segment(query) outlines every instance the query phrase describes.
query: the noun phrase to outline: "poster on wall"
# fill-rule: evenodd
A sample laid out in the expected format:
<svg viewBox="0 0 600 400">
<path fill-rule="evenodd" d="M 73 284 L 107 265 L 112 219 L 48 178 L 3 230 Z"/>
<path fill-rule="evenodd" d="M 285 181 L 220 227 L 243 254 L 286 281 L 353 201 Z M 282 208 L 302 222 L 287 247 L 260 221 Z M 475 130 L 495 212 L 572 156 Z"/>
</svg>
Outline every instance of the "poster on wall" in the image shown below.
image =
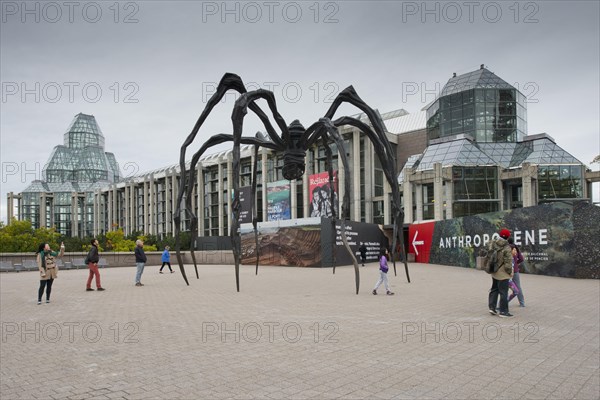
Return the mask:
<svg viewBox="0 0 600 400">
<path fill-rule="evenodd" d="M 251 230 L 241 234 L 242 248 L 241 260 L 242 264 L 254 265 L 258 256 L 260 265 L 270 265 L 304 267 L 321 267 L 321 252 L 318 250 L 321 242 L 321 226 L 312 219 L 298 219 L 285 224 L 283 221 L 262 223 L 258 223 L 258 231 L 260 232 L 259 251 L 257 255 L 255 235 Z"/>
<path fill-rule="evenodd" d="M 380 225 L 353 221 L 345 221 L 345 233 L 347 241 L 355 258 L 360 263 L 360 247 L 364 244 L 366 248 L 366 263 L 377 262 L 382 248 L 390 248 L 389 241 L 382 229 Z M 352 265 L 352 259 L 342 241 L 340 220 L 336 220 L 335 227 L 335 239 L 333 239 L 333 227 L 331 218 L 322 218 L 321 227 L 321 237 L 322 267 L 329 267 L 333 265 L 334 251 L 336 266 L 347 265 Z M 335 240 L 335 245 L 331 245 L 333 240 Z"/>
<path fill-rule="evenodd" d="M 280 181 L 267 183 L 267 221 L 274 221 L 291 219 L 290 196 L 290 182 L 286 180 L 282 180 Z"/>
<path fill-rule="evenodd" d="M 331 195 L 329 177 L 329 173 L 325 172 L 314 174 L 309 176 L 309 194 L 310 198 L 309 217 L 330 217 L 333 215 L 332 208 L 335 207 L 337 217 L 339 214 L 338 177 L 338 170 L 332 172 L 334 176 L 333 183 L 333 196 Z"/>
<path fill-rule="evenodd" d="M 250 199 L 251 199 L 252 187 L 250 186 L 239 187 L 239 191 L 240 197 L 239 196 L 240 204 L 239 224 L 246 223 L 252 223 L 252 205 Z"/>
<path fill-rule="evenodd" d="M 506 228 L 510 230 L 515 243 L 519 246 L 525 258 L 525 272 L 544 275 L 599 279 L 598 259 L 600 259 L 600 250 L 595 242 L 600 235 L 600 227 L 593 222 L 600 220 L 600 208 L 585 202 L 577 202 L 573 205 L 560 202 L 440 221 L 409 225 L 409 252 L 415 254 L 415 262 L 449 265 L 475 268 L 479 249 L 490 241 L 496 239 L 500 228 Z"/>
</svg>

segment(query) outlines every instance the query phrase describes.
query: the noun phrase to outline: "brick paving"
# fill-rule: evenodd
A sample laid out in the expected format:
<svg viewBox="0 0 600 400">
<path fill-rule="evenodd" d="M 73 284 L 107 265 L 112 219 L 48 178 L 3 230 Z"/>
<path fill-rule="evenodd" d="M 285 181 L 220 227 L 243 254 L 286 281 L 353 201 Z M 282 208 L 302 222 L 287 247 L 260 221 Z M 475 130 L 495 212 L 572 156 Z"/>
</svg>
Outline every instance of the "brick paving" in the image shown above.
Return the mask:
<svg viewBox="0 0 600 400">
<path fill-rule="evenodd" d="M 598 399 L 600 395 L 600 281 L 525 275 L 521 277 L 528 307 L 522 308 L 511 302 L 514 318 L 500 319 L 487 313 L 487 292 L 492 278 L 483 272 L 469 269 L 411 263 L 412 284 L 407 284 L 401 267 L 397 277 L 389 276 L 395 296 L 373 296 L 370 292 L 378 276 L 376 263 L 361 268 L 362 292 L 355 296 L 352 268 L 338 268 L 334 276 L 329 269 L 262 267 L 256 277 L 252 266 L 242 266 L 241 293 L 236 293 L 233 266 L 200 266 L 200 280 L 196 280 L 192 268 L 186 267 L 192 285 L 186 287 L 179 273 L 158 275 L 158 266 L 147 266 L 143 278 L 144 287 L 134 287 L 135 268 L 112 268 L 100 270 L 106 292 L 85 292 L 86 270 L 61 271 L 54 285 L 51 304 L 36 305 L 37 273 L 31 272 L 0 274 L 2 340 L 0 346 L 0 398 L 5 399 L 149 399 L 153 398 L 212 399 L 332 399 L 442 399 L 522 398 L 527 399 Z"/>
</svg>

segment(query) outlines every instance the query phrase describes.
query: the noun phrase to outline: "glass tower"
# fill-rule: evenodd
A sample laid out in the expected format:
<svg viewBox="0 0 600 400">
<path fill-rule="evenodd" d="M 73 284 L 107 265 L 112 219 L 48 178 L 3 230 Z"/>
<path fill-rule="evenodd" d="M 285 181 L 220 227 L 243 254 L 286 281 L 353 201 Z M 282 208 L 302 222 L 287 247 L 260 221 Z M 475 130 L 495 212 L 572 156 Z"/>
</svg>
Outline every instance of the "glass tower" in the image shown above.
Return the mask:
<svg viewBox="0 0 600 400">
<path fill-rule="evenodd" d="M 444 87 L 439 97 L 427 108 L 427 131 L 429 140 L 461 134 L 468 134 L 478 142 L 520 142 L 527 133 L 526 101 L 525 96 L 512 86 L 482 66 L 479 70 L 458 76 L 454 75 Z"/>
<path fill-rule="evenodd" d="M 75 116 L 64 136 L 64 144 L 54 148 L 42 172 L 43 180 L 33 181 L 22 193 L 19 209 L 19 219 L 31 221 L 34 228 L 45 227 L 55 227 L 62 235 L 84 237 L 93 235 L 94 191 L 120 180 L 121 176 L 118 164 L 113 153 L 104 151 L 105 140 L 94 116 L 80 113 Z"/>
<path fill-rule="evenodd" d="M 574 157 L 558 146 L 548 134 L 527 135 L 527 120 L 526 97 L 514 87 L 481 65 L 480 69 L 460 75 L 454 74 L 443 88 L 438 98 L 426 108 L 426 129 L 428 146 L 422 154 L 410 157 L 405 167 L 416 173 L 433 172 L 436 164 L 447 170 L 436 199 L 433 195 L 433 182 L 411 180 L 418 205 L 415 214 L 421 219 L 427 220 L 470 215 L 538 204 L 546 202 L 579 199 L 584 197 L 584 180 L 585 166 Z M 537 173 L 530 178 L 526 177 L 532 172 L 518 172 L 525 165 L 535 166 Z M 443 210 L 434 215 L 432 207 L 443 202 Z M 406 174 L 402 171 L 399 179 L 404 182 Z"/>
</svg>

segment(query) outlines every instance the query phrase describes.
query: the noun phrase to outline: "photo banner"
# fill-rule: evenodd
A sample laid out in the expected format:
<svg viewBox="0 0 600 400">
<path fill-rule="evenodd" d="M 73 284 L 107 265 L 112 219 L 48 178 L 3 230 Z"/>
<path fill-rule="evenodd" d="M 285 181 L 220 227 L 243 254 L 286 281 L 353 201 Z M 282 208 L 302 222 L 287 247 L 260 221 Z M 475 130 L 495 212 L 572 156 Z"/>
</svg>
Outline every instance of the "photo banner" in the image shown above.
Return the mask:
<svg viewBox="0 0 600 400">
<path fill-rule="evenodd" d="M 267 183 L 267 221 L 274 221 L 291 219 L 290 196 L 291 190 L 289 181 L 285 180 Z"/>
<path fill-rule="evenodd" d="M 333 200 L 330 191 L 329 173 L 325 172 L 314 174 L 309 176 L 309 194 L 310 198 L 309 217 L 329 217 L 333 216 L 332 209 L 334 206 L 336 211 L 336 216 L 339 216 L 339 203 L 338 180 L 338 170 L 333 171 Z"/>
<path fill-rule="evenodd" d="M 600 221 L 600 208 L 583 201 L 572 204 L 560 202 L 445 220 L 410 225 L 408 243 L 409 253 L 414 253 L 416 262 L 458 266 L 475 268 L 479 250 L 491 240 L 498 238 L 498 229 L 505 228 L 510 230 L 514 241 L 519 247 L 525 259 L 525 272 L 534 274 L 578 278 L 600 279 L 599 269 L 600 249 L 596 242 L 600 236 L 600 227 L 596 221 Z"/>
</svg>

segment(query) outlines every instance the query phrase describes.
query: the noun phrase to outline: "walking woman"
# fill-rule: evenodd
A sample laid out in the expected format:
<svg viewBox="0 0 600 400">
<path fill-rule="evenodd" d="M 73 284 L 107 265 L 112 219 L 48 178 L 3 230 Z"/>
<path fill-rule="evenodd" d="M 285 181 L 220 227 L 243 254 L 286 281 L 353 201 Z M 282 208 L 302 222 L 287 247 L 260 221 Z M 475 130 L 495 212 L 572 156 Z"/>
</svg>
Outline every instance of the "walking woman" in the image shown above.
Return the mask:
<svg viewBox="0 0 600 400">
<path fill-rule="evenodd" d="M 382 283 L 384 284 L 386 291 L 386 295 L 394 295 L 394 293 L 390 291 L 387 275 L 389 268 L 387 263 L 390 256 L 389 252 L 387 248 L 383 248 L 380 255 L 380 266 L 379 270 L 380 276 L 372 292 L 373 295 L 377 295 L 377 290 Z"/>
<path fill-rule="evenodd" d="M 50 298 L 53 281 L 57 278 L 58 266 L 57 268 L 55 257 L 63 257 L 65 248 L 64 243 L 61 243 L 60 252 L 55 252 L 51 250 L 48 243 L 41 243 L 38 249 L 36 258 L 40 275 L 40 284 L 38 292 L 38 300 L 37 304 L 40 305 L 42 301 L 42 297 L 45 289 L 46 293 L 46 303 L 50 303 Z"/>
</svg>

